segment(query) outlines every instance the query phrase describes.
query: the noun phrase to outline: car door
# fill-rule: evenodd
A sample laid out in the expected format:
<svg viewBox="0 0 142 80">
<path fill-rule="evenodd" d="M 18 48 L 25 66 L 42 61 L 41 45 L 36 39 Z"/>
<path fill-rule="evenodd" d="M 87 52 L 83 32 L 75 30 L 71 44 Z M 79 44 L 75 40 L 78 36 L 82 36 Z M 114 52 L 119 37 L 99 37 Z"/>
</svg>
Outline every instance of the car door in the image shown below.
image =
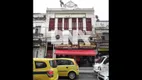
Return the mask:
<svg viewBox="0 0 142 80">
<path fill-rule="evenodd" d="M 33 72 L 34 74 L 35 68 L 35 64 L 33 60 Z M 36 80 L 36 76 L 33 74 L 33 80 Z"/>
<path fill-rule="evenodd" d="M 33 63 L 35 66 L 33 72 L 33 76 L 34 80 L 44 80 L 48 79 L 47 72 L 47 66 L 45 62 L 43 61 L 34 61 L 34 63 Z"/>
<path fill-rule="evenodd" d="M 60 76 L 67 76 L 68 74 L 69 67 L 68 64 L 68 60 L 62 60 L 64 59 L 60 60 L 56 60 L 57 62 L 58 67 L 57 65 L 57 67 L 59 75 Z"/>
<path fill-rule="evenodd" d="M 67 66 L 68 68 L 68 73 L 71 71 L 75 71 L 75 73 L 78 68 L 77 66 L 79 66 L 74 64 L 76 63 L 77 65 L 77 63 L 70 60 L 67 60 L 68 64 Z"/>
</svg>

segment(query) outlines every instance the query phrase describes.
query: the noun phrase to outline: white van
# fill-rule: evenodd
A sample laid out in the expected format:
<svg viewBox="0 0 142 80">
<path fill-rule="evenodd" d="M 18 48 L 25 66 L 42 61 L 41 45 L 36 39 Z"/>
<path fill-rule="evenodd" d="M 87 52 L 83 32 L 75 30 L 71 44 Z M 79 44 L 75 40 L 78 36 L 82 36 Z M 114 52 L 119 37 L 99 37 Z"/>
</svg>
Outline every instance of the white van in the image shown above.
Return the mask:
<svg viewBox="0 0 142 80">
<path fill-rule="evenodd" d="M 104 67 L 102 66 L 108 65 L 109 60 L 109 56 L 103 56 L 98 60 L 97 60 L 93 66 L 93 69 L 95 73 L 97 73 Z"/>
</svg>

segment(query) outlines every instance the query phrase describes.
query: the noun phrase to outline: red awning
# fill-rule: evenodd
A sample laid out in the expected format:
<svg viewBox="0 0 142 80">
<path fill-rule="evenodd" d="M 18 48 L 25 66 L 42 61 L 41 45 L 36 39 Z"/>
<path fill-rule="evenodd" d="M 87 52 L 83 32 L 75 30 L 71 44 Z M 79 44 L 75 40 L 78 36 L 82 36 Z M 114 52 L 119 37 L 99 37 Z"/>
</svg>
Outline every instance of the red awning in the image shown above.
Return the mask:
<svg viewBox="0 0 142 80">
<path fill-rule="evenodd" d="M 55 54 L 60 55 L 70 55 L 83 56 L 95 56 L 96 55 L 96 51 L 94 50 L 57 50 L 56 49 Z"/>
</svg>

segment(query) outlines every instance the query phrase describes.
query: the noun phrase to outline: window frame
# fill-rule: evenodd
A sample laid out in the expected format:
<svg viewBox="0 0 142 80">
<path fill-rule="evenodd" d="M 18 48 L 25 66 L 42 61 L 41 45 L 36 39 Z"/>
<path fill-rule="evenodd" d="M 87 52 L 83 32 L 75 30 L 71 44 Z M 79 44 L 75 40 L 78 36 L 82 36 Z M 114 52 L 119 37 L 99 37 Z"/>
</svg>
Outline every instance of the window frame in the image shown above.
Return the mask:
<svg viewBox="0 0 142 80">
<path fill-rule="evenodd" d="M 58 18 L 58 30 L 61 30 L 62 32 L 62 18 Z"/>
<path fill-rule="evenodd" d="M 63 66 L 63 65 L 74 65 L 73 61 L 70 60 L 56 60 L 58 66 Z M 63 64 L 63 62 L 62 61 L 68 61 L 68 62 L 66 62 L 67 64 Z M 58 61 L 61 61 L 60 63 L 62 64 L 59 65 Z M 71 64 L 69 64 L 71 62 Z M 70 62 L 69 62 L 70 61 Z"/>
<path fill-rule="evenodd" d="M 64 18 L 64 30 L 68 30 L 69 28 L 69 18 Z"/>
<path fill-rule="evenodd" d="M 35 69 L 37 69 L 46 68 L 47 66 L 47 64 L 45 62 L 41 61 L 35 61 Z M 36 63 L 44 63 L 45 66 L 43 67 L 37 67 Z"/>
<path fill-rule="evenodd" d="M 55 29 L 55 18 L 50 18 L 49 21 L 50 19 L 49 24 L 49 31 L 51 31 Z"/>
</svg>

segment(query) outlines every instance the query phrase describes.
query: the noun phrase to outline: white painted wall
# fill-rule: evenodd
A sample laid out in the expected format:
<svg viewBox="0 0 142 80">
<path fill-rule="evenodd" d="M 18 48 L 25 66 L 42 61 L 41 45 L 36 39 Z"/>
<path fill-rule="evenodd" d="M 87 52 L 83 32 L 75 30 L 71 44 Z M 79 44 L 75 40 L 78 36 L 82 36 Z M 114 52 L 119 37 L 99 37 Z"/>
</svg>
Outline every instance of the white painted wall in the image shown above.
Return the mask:
<svg viewBox="0 0 142 80">
<path fill-rule="evenodd" d="M 92 13 L 88 14 L 90 13 L 86 14 L 86 18 L 91 18 L 92 27 L 94 24 L 95 26 L 95 17 L 94 13 Z"/>
<path fill-rule="evenodd" d="M 47 14 L 48 16 L 48 18 L 55 18 L 55 13 L 51 14 Z"/>
<path fill-rule="evenodd" d="M 98 22 L 95 23 L 95 27 L 106 27 L 110 24 L 109 23 L 108 21 L 104 22 L 100 22 L 102 21 Z"/>
<path fill-rule="evenodd" d="M 101 33 L 108 32 L 109 34 L 109 30 L 96 30 L 96 33 Z"/>
<path fill-rule="evenodd" d="M 81 13 L 83 14 L 79 13 L 75 13 L 77 14 L 71 13 L 66 14 L 68 13 L 65 14 L 57 14 L 59 13 L 55 14 L 55 17 L 61 18 L 70 17 L 74 18 L 79 17 L 85 17 L 86 16 L 85 13 Z"/>
<path fill-rule="evenodd" d="M 36 58 L 37 53 L 38 50 L 38 56 L 37 57 L 40 58 L 44 58 L 45 52 L 45 47 L 41 47 L 39 48 L 33 48 L 33 58 Z"/>
<path fill-rule="evenodd" d="M 34 13 L 33 17 L 44 17 L 45 13 Z"/>
<path fill-rule="evenodd" d="M 42 33 L 44 37 L 45 35 L 45 29 L 46 25 L 45 24 L 47 23 L 43 22 L 33 22 L 33 27 L 40 26 L 42 27 L 39 29 L 39 33 Z M 33 34 L 35 31 L 36 30 L 33 30 Z"/>
<path fill-rule="evenodd" d="M 36 53 L 37 55 L 38 48 L 33 48 L 33 58 L 36 58 Z"/>
<path fill-rule="evenodd" d="M 45 52 L 45 47 L 40 47 L 39 50 L 38 58 L 44 58 Z"/>
</svg>

